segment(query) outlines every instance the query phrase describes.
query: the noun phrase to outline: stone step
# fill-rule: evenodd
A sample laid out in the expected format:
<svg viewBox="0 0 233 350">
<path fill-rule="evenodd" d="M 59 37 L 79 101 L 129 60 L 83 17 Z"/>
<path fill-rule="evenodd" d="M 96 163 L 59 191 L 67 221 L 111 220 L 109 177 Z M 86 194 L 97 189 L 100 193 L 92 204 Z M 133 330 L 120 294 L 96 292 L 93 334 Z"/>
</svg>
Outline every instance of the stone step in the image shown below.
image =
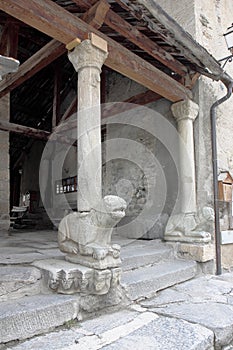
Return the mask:
<svg viewBox="0 0 233 350">
<path fill-rule="evenodd" d="M 101 315 L 91 320 L 84 321 L 68 330 L 60 330 L 43 336 L 39 336 L 12 347 L 8 347 L 7 350 L 39 350 L 43 349 L 52 350 L 120 350 L 133 349 L 137 350 L 142 349 L 149 350 L 153 349 L 158 350 L 208 350 L 213 349 L 214 339 L 214 335 L 212 331 L 202 326 L 184 321 L 156 315 L 155 313 L 145 311 L 139 312 L 128 310 L 124 310 L 109 314 Z"/>
<path fill-rule="evenodd" d="M 37 294 L 41 292 L 42 284 L 42 278 L 40 270 L 34 267 L 26 266 L 28 267 L 18 266 L 2 266 L 0 269 L 0 302 L 6 301 L 10 299 L 17 299 L 25 296 Z"/>
<path fill-rule="evenodd" d="M 62 325 L 67 322 L 76 318 L 78 314 L 78 308 L 77 297 L 62 295 L 37 295 L 35 296 L 30 296 L 19 299 L 1 303 L 0 312 L 0 344 L 15 340 L 21 340 L 32 337 L 36 335 L 50 331 L 57 327 Z"/>
<path fill-rule="evenodd" d="M 191 261 L 177 260 L 171 260 L 152 266 L 146 267 L 131 271 L 124 272 L 122 276 L 121 283 L 125 289 L 128 297 L 133 300 L 152 297 L 158 291 L 188 280 L 192 278 L 196 275 L 197 269 L 196 262 Z"/>
<path fill-rule="evenodd" d="M 164 244 L 158 243 L 159 244 L 151 243 L 150 247 L 149 245 L 130 246 L 126 246 L 122 247 L 121 251 L 122 267 L 123 271 L 133 270 L 142 267 L 149 265 L 153 265 L 157 263 L 160 263 L 165 260 L 169 258 L 173 255 L 173 250 L 169 247 Z"/>
</svg>

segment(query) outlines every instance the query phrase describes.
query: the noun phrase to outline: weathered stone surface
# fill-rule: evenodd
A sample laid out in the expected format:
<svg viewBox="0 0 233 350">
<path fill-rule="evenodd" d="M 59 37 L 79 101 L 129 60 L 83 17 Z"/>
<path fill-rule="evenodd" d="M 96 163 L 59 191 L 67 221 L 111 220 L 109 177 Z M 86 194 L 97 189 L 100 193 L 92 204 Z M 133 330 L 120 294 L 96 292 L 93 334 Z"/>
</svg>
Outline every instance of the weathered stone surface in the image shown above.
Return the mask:
<svg viewBox="0 0 233 350">
<path fill-rule="evenodd" d="M 162 245 L 158 243 L 157 246 L 141 246 L 137 247 L 137 245 L 133 244 L 131 248 L 129 244 L 129 246 L 122 249 L 121 257 L 122 261 L 122 269 L 125 271 L 129 270 L 134 269 L 148 265 L 157 263 L 162 261 L 170 257 L 172 253 L 172 250 L 168 247 L 164 245 Z"/>
<path fill-rule="evenodd" d="M 159 307 L 167 305 L 167 304 L 176 302 L 177 303 L 185 302 L 190 300 L 190 296 L 185 293 L 179 291 L 173 290 L 175 289 L 170 288 L 157 293 L 157 294 L 154 298 L 144 300 L 140 302 L 140 305 L 147 308 Z"/>
<path fill-rule="evenodd" d="M 40 293 L 41 287 L 41 274 L 39 270 L 35 268 L 31 267 L 25 267 L 16 266 L 12 267 L 1 267 L 0 272 L 0 302 L 6 301 L 10 299 L 20 298 L 27 295 L 34 295 Z"/>
<path fill-rule="evenodd" d="M 227 297 L 230 293 L 232 289 L 232 284 L 229 282 L 223 281 L 216 279 L 214 279 L 209 276 L 205 276 L 194 280 L 186 282 L 181 285 L 175 286 L 175 290 L 179 292 L 184 293 L 189 296 L 190 300 L 195 302 L 206 301 L 212 301 L 226 303 L 227 301 Z"/>
<path fill-rule="evenodd" d="M 7 349 L 5 350 L 45 350 L 43 349 L 50 350 L 55 350 L 64 349 L 75 344 L 75 341 L 84 336 L 77 328 L 73 328 L 75 329 L 66 330 L 62 330 L 50 333 L 46 335 L 39 336 L 35 338 L 35 337 L 18 345 L 11 347 L 7 347 Z"/>
<path fill-rule="evenodd" d="M 33 296 L 21 298 L 19 301 L 3 302 L 0 308 L 0 343 L 8 342 L 12 340 L 29 338 L 33 336 L 53 329 L 56 327 L 61 325 L 70 320 L 77 318 L 78 314 L 78 305 L 77 298 L 73 298 L 69 296 L 42 295 L 40 296 Z"/>
<path fill-rule="evenodd" d="M 196 262 L 186 261 L 177 260 L 175 261 L 170 261 L 157 265 L 132 271 L 126 272 L 122 275 L 122 284 L 130 298 L 134 300 L 139 298 L 148 297 L 152 297 L 157 291 L 168 287 L 178 283 L 183 282 L 194 277 L 196 272 Z"/>
<path fill-rule="evenodd" d="M 71 263 L 63 260 L 49 259 L 51 260 L 45 260 L 34 262 L 34 266 L 36 266 L 43 270 L 45 282 L 47 286 L 54 291 L 64 294 L 84 293 L 85 294 L 96 294 L 100 295 L 108 293 L 109 289 L 115 287 L 119 284 L 121 273 L 121 269 L 117 268 L 102 270 L 97 270 L 80 265 Z"/>
<path fill-rule="evenodd" d="M 121 339 L 109 345 L 102 348 L 102 350 L 116 350 L 121 349 L 128 350 L 132 349 L 161 350 L 201 350 L 213 350 L 214 335 L 211 331 L 203 327 L 180 320 L 163 317 L 160 317 L 155 320 L 133 332 Z"/>
<path fill-rule="evenodd" d="M 11 253 L 7 254 L 2 253 L 0 256 L 0 264 L 4 265 L 17 264 L 21 264 L 30 263 L 36 260 L 42 259 L 46 259 L 44 255 L 39 253 L 33 252 L 32 253 L 28 252 L 29 253 L 9 254 Z"/>
<path fill-rule="evenodd" d="M 78 121 L 78 147 L 80 151 L 77 155 L 78 157 L 78 181 L 80 190 L 77 198 L 78 202 L 78 210 L 81 212 L 90 212 L 102 198 L 102 175 L 100 170 L 102 161 L 101 158 L 101 136 L 100 129 L 101 125 L 100 106 L 100 76 L 101 68 L 107 56 L 107 52 L 95 47 L 90 40 L 84 40 L 81 44 L 74 49 L 68 56 L 75 69 L 78 73 Z"/>
<path fill-rule="evenodd" d="M 180 253 L 183 257 L 187 258 L 192 259 L 199 262 L 206 262 L 214 259 L 214 253 L 215 255 L 214 249 L 214 245 L 212 244 L 204 244 L 184 243 L 180 243 L 178 247 L 178 253 Z"/>
<path fill-rule="evenodd" d="M 185 242 L 192 243 L 209 243 L 211 240 L 211 234 L 205 230 L 210 228 L 214 218 L 214 210 L 210 207 L 204 207 L 198 214 L 194 213 L 183 213 L 171 216 L 168 221 L 166 228 L 165 236 L 166 240 L 171 241 Z"/>
<path fill-rule="evenodd" d="M 60 250 L 67 254 L 66 259 L 71 262 L 79 264 L 96 269 L 105 269 L 115 267 L 119 267 L 121 263 L 120 257 L 120 246 L 117 244 L 111 244 L 111 239 L 113 228 L 125 214 L 126 206 L 126 202 L 118 196 L 113 196 L 109 195 L 104 197 L 95 209 L 93 209 L 89 212 L 74 212 L 63 218 L 59 226 L 58 233 L 58 241 Z"/>
<path fill-rule="evenodd" d="M 154 308 L 153 311 L 164 316 L 168 316 L 185 320 L 194 323 L 202 325 L 210 329 L 214 332 L 216 341 L 215 348 L 220 350 L 222 346 L 227 345 L 233 340 L 233 335 L 232 331 L 233 325 L 233 307 L 228 305 L 212 302 L 207 303 L 201 302 L 199 303 L 193 303 L 173 304 L 167 305 L 163 308 Z"/>
</svg>

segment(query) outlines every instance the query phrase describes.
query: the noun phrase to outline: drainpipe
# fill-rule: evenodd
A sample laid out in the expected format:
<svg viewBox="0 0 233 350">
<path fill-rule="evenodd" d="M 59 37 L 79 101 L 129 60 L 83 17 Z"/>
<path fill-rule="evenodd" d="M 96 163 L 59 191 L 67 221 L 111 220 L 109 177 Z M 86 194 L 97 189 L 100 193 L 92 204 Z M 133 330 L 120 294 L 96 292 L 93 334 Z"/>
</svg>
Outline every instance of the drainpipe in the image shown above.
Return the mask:
<svg viewBox="0 0 233 350">
<path fill-rule="evenodd" d="M 215 222 L 215 239 L 216 261 L 216 274 L 219 275 L 222 273 L 221 262 L 221 239 L 220 222 L 219 218 L 218 187 L 218 168 L 217 151 L 216 128 L 216 108 L 221 104 L 230 98 L 232 94 L 233 82 L 231 78 L 227 76 L 228 79 L 224 79 L 226 76 L 222 79 L 221 79 L 227 88 L 227 94 L 223 97 L 215 102 L 211 107 L 210 111 L 211 125 L 211 129 L 212 151 L 213 173 L 214 200 Z"/>
</svg>

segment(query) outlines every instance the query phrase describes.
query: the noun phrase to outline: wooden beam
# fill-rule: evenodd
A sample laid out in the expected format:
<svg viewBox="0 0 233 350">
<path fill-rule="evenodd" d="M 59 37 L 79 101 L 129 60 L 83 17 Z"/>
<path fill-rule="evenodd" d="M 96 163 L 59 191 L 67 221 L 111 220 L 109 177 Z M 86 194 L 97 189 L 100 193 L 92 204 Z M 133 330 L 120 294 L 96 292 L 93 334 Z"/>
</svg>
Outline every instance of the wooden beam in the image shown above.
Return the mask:
<svg viewBox="0 0 233 350">
<path fill-rule="evenodd" d="M 22 134 L 25 136 L 39 139 L 44 140 L 48 140 L 50 133 L 46 131 L 44 131 L 37 129 L 16 124 L 8 122 L 4 120 L 0 120 L 0 130 L 2 130 L 17 133 Z"/>
<path fill-rule="evenodd" d="M 83 20 L 88 23 L 93 27 L 97 29 L 99 29 L 102 25 L 105 19 L 105 17 L 110 8 L 110 5 L 104 0 L 100 0 L 85 13 L 82 17 Z"/>
<path fill-rule="evenodd" d="M 20 66 L 17 72 L 6 77 L 0 84 L 0 97 L 4 96 L 7 93 L 11 91 L 17 87 L 35 74 L 57 58 L 66 52 L 65 46 L 57 41 L 53 40 L 46 45 L 32 56 L 25 62 Z"/>
<path fill-rule="evenodd" d="M 186 88 L 172 78 L 144 60 L 131 52 L 107 36 L 95 29 L 50 0 L 30 0 L 30 2 L 27 0 L 1 0 L 0 5 L 0 9 L 15 17 L 50 36 L 66 44 L 70 42 L 75 38 L 86 39 L 88 33 L 93 32 L 108 42 L 109 55 L 105 63 L 108 67 L 122 74 L 173 102 L 175 102 L 193 97 L 191 91 Z"/>
<path fill-rule="evenodd" d="M 173 71 L 182 76 L 188 72 L 186 67 L 181 63 L 175 59 L 175 58 L 156 43 L 143 34 L 135 27 L 130 24 L 113 11 L 109 9 L 106 13 L 104 17 L 103 16 L 104 23 L 132 42 L 146 52 L 169 68 Z M 85 5 L 87 1 L 81 0 L 73 0 L 74 3 Z M 107 1 L 105 0 L 101 0 L 101 4 Z M 86 21 L 85 15 L 82 19 Z"/>
<path fill-rule="evenodd" d="M 161 96 L 157 94 L 150 90 L 147 91 L 142 93 L 141 93 L 131 97 L 124 101 L 124 102 L 129 103 L 131 103 L 139 105 L 146 105 L 146 104 L 154 102 L 162 98 Z"/>
<path fill-rule="evenodd" d="M 138 105 L 145 105 L 156 101 L 162 98 L 161 96 L 157 94 L 150 90 L 147 91 L 136 95 L 135 95 L 127 99 L 122 102 L 117 103 L 113 103 L 109 109 L 108 103 L 107 105 L 103 105 L 101 117 L 102 119 L 105 118 L 134 109 L 138 107 Z"/>
</svg>

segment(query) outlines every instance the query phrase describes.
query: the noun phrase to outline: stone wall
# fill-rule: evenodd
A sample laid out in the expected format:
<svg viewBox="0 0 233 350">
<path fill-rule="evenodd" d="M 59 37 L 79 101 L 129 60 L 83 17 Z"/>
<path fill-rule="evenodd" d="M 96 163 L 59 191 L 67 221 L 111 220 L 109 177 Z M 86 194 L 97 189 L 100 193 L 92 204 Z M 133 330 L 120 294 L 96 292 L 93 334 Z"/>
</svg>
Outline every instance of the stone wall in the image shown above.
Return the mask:
<svg viewBox="0 0 233 350">
<path fill-rule="evenodd" d="M 106 154 L 107 162 L 104 166 L 104 194 L 115 194 L 125 199 L 128 204 L 126 216 L 117 229 L 120 234 L 132 238 L 162 238 L 164 233 L 164 229 L 169 216 L 173 210 L 177 194 L 176 165 L 164 143 L 166 143 L 162 136 L 160 141 L 156 136 L 156 113 L 158 113 L 175 127 L 175 121 L 170 112 L 171 103 L 164 98 L 141 108 L 132 110 L 124 114 L 123 121 L 119 123 L 121 119 L 121 114 L 114 116 L 113 123 L 107 120 L 106 133 Z M 117 73 L 113 72 L 107 76 L 107 102 L 124 101 L 133 96 L 146 90 L 143 87 Z M 146 127 L 134 125 L 139 120 L 143 120 Z M 153 121 L 149 127 L 150 121 L 151 116 Z M 174 148 L 177 146 L 174 139 Z"/>
<path fill-rule="evenodd" d="M 1 150 L 0 155 L 0 230 L 8 230 L 10 222 L 9 217 L 9 213 L 10 207 L 9 209 L 10 192 L 9 185 L 10 181 L 9 166 L 9 133 L 4 131 L 0 131 L 0 146 Z M 10 103 L 10 97 L 11 96 L 7 95 L 0 99 L 0 119 L 9 121 Z"/>
</svg>

